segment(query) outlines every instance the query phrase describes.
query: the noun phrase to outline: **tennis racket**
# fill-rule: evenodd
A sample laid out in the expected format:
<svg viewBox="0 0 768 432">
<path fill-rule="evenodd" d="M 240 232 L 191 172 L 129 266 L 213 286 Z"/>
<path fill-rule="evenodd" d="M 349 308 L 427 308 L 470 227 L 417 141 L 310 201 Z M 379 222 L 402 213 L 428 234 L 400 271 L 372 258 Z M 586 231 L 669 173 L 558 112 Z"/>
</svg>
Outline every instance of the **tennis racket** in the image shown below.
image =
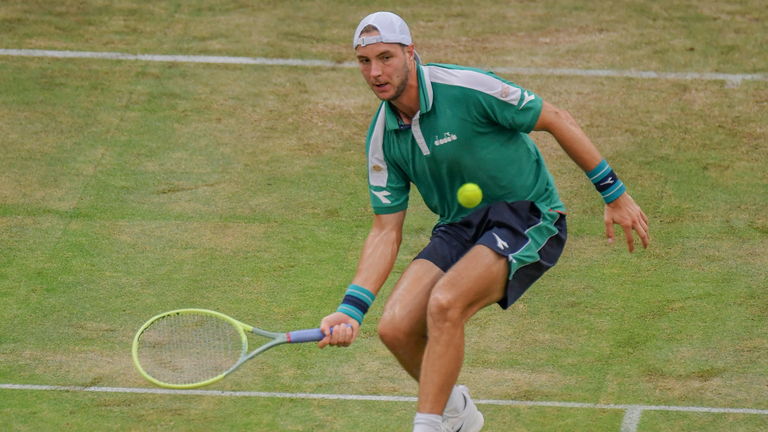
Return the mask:
<svg viewBox="0 0 768 432">
<path fill-rule="evenodd" d="M 321 341 L 325 336 L 319 328 L 293 331 L 286 333 L 269 332 L 240 322 L 222 313 L 203 309 L 179 309 L 160 314 L 152 318 L 141 327 L 134 338 L 132 348 L 133 362 L 143 377 L 154 384 L 164 388 L 181 389 L 197 388 L 217 382 L 235 371 L 244 363 L 267 350 L 281 344 Z M 247 332 L 251 332 L 271 340 L 248 354 Z"/>
</svg>

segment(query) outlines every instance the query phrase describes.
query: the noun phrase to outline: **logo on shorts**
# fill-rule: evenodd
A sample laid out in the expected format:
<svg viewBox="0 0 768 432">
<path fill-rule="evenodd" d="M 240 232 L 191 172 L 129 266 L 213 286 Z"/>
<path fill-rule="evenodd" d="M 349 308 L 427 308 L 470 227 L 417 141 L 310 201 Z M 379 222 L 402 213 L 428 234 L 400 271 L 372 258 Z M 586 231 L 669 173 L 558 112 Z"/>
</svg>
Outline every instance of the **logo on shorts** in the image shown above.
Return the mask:
<svg viewBox="0 0 768 432">
<path fill-rule="evenodd" d="M 445 132 L 443 138 L 438 138 L 440 137 L 436 136 L 435 137 L 434 145 L 437 146 L 456 140 L 457 140 L 457 136 L 456 135 L 449 132 Z"/>
<path fill-rule="evenodd" d="M 508 248 L 508 244 L 504 241 L 495 233 L 493 233 L 493 234 L 496 239 L 497 243 L 497 247 L 502 251 Z"/>
</svg>

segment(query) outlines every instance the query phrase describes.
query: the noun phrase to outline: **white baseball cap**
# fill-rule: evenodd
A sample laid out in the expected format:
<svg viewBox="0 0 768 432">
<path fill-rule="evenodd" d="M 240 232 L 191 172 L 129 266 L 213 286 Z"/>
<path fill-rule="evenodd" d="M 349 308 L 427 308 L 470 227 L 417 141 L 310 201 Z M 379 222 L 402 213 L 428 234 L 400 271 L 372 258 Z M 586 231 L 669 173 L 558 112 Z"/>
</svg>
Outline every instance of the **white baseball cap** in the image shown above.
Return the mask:
<svg viewBox="0 0 768 432">
<path fill-rule="evenodd" d="M 377 43 L 396 43 L 404 45 L 412 45 L 412 40 L 408 25 L 401 17 L 391 12 L 376 12 L 367 16 L 358 24 L 353 41 L 353 50 L 359 46 L 365 46 Z M 376 27 L 380 34 L 375 36 L 364 37 L 360 37 L 360 33 L 368 25 Z M 416 62 L 421 63 L 418 54 L 415 54 Z"/>
</svg>

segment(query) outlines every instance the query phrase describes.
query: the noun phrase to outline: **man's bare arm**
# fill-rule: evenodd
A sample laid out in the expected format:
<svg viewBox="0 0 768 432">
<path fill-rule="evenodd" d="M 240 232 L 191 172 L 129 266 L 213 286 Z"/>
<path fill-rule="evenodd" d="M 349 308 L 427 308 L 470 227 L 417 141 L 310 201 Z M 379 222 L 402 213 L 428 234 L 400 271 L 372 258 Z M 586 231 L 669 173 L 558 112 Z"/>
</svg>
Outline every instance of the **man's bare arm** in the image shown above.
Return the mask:
<svg viewBox="0 0 768 432">
<path fill-rule="evenodd" d="M 352 283 L 366 288 L 374 294 L 378 293 L 388 277 L 394 265 L 402 239 L 402 231 L 406 210 L 394 214 L 382 215 L 375 215 L 372 229 L 365 241 L 356 273 Z"/>
<path fill-rule="evenodd" d="M 364 244 L 363 249 L 356 273 L 351 283 L 365 288 L 375 295 L 379 292 L 392 270 L 401 244 L 403 224 L 406 210 L 393 214 L 374 216 L 373 226 Z M 320 341 L 318 345 L 321 349 L 327 345 L 348 346 L 354 341 L 359 332 L 359 324 L 356 320 L 341 312 L 334 312 L 323 319 L 320 327 L 327 336 L 333 327 L 333 334 Z"/>
<path fill-rule="evenodd" d="M 541 113 L 534 130 L 548 132 L 553 135 L 563 149 L 569 156 L 583 171 L 589 172 L 599 165 L 603 158 L 599 152 L 569 113 L 549 103 L 544 101 Z M 605 206 L 604 219 L 608 241 L 612 243 L 614 239 L 614 232 L 613 225 L 618 224 L 623 228 L 630 253 L 634 251 L 634 238 L 632 234 L 633 230 L 637 232 L 645 248 L 647 248 L 650 242 L 648 222 L 648 218 L 630 196 L 626 192 L 614 201 Z"/>
<path fill-rule="evenodd" d="M 597 149 L 569 113 L 543 100 L 542 111 L 534 129 L 536 131 L 546 131 L 553 135 L 563 149 L 570 157 L 583 171 L 588 172 L 597 166 L 603 158 Z"/>
</svg>

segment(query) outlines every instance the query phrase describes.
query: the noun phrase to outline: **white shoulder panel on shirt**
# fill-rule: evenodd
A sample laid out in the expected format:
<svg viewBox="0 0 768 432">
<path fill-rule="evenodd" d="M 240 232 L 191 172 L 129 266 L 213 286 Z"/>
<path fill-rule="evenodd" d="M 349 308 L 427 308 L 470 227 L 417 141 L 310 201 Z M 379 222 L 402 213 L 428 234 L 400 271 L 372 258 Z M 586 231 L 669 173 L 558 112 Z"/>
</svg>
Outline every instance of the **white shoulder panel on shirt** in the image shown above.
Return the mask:
<svg viewBox="0 0 768 432">
<path fill-rule="evenodd" d="M 450 69 L 437 66 L 426 66 L 429 70 L 429 77 L 432 82 L 436 83 L 463 87 L 479 91 L 495 97 L 516 106 L 519 102 L 521 97 L 521 90 L 517 87 L 511 86 L 496 78 L 476 71 L 456 69 Z"/>
<path fill-rule="evenodd" d="M 386 119 L 385 104 L 382 103 L 372 135 L 368 151 L 368 162 L 369 182 L 371 186 L 386 187 L 388 175 L 387 165 L 384 157 L 383 144 L 384 133 L 386 126 Z"/>
</svg>

